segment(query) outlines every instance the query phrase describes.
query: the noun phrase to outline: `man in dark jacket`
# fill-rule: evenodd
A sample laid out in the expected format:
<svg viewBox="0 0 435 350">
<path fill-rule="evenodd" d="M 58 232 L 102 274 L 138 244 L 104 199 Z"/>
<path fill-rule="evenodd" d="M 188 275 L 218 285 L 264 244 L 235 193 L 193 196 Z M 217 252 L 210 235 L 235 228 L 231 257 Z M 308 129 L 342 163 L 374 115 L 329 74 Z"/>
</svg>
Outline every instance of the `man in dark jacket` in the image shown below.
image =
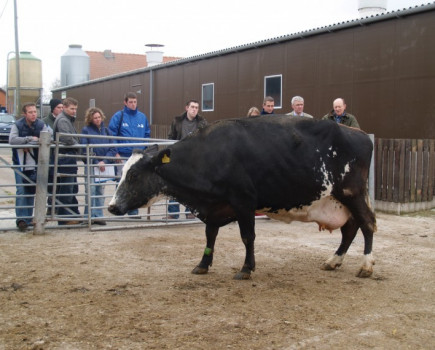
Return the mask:
<svg viewBox="0 0 435 350">
<path fill-rule="evenodd" d="M 24 117 L 20 119 L 12 126 L 8 142 L 12 145 L 23 145 L 23 148 L 13 148 L 13 164 L 22 166 L 14 170 L 15 174 L 17 191 L 16 204 L 16 214 L 17 218 L 16 223 L 20 231 L 25 231 L 32 222 L 35 190 L 35 186 L 22 186 L 23 183 L 28 184 L 36 181 L 36 176 L 38 160 L 38 148 L 27 147 L 24 145 L 34 145 L 38 143 L 39 137 L 41 131 L 48 131 L 47 126 L 39 119 L 37 119 L 37 111 L 35 103 L 26 103 L 22 109 Z M 21 173 L 27 177 L 22 178 Z"/>
<path fill-rule="evenodd" d="M 77 177 L 76 177 L 78 169 L 77 164 L 77 156 L 79 152 L 79 148 L 59 147 L 58 172 L 65 175 L 57 178 L 58 187 L 56 192 L 62 196 L 58 196 L 56 203 L 63 205 L 57 208 L 57 215 L 70 219 L 65 221 L 60 220 L 58 225 L 76 225 L 81 222 L 76 219 L 80 214 L 78 207 L 78 202 L 76 196 L 78 192 Z M 63 110 L 56 118 L 53 129 L 54 135 L 54 140 L 56 140 L 56 134 L 59 133 L 71 134 L 60 136 L 59 141 L 62 145 L 71 146 L 79 144 L 81 140 L 76 136 L 77 132 L 74 126 L 78 105 L 78 101 L 70 97 L 63 100 Z"/>
<path fill-rule="evenodd" d="M 346 104 L 343 98 L 338 98 L 334 100 L 333 105 L 333 109 L 329 114 L 325 115 L 322 119 L 327 119 L 332 120 L 340 124 L 346 125 L 351 127 L 360 128 L 360 127 L 357 121 L 356 117 L 351 114 L 346 112 Z"/>
<path fill-rule="evenodd" d="M 206 126 L 207 124 L 206 119 L 198 114 L 199 108 L 199 101 L 191 99 L 187 102 L 185 108 L 185 112 L 181 115 L 175 117 L 172 123 L 168 138 L 172 140 L 181 140 L 193 133 L 197 130 Z M 168 212 L 171 214 L 167 216 L 170 219 L 178 219 L 179 205 L 177 204 L 170 204 L 168 207 Z M 190 219 L 195 218 L 186 207 L 186 218 Z"/>
<path fill-rule="evenodd" d="M 263 108 L 261 112 L 261 115 L 271 115 L 275 113 L 274 110 L 274 98 L 270 96 L 266 96 L 264 99 L 263 104 Z"/>
<path fill-rule="evenodd" d="M 51 99 L 49 103 L 51 111 L 49 115 L 44 118 L 43 117 L 43 122 L 47 125 L 52 129 L 53 129 L 55 120 L 57 116 L 61 113 L 63 109 L 63 105 L 61 100 L 57 99 Z"/>
<path fill-rule="evenodd" d="M 62 100 L 58 99 L 51 99 L 49 103 L 51 112 L 49 113 L 50 114 L 41 120 L 53 131 L 54 127 L 54 123 L 56 119 L 57 116 L 61 113 L 63 109 L 63 105 Z M 51 215 L 52 203 L 52 185 L 49 185 L 47 189 L 49 194 L 48 198 L 47 199 L 47 215 Z M 53 183 L 53 179 L 52 172 L 50 172 L 48 181 L 49 183 Z"/>
<path fill-rule="evenodd" d="M 172 140 L 180 140 L 199 129 L 207 125 L 206 119 L 198 114 L 199 108 L 199 102 L 195 100 L 189 100 L 186 105 L 185 109 L 186 111 L 181 115 L 175 117 L 172 123 L 168 138 Z"/>
</svg>

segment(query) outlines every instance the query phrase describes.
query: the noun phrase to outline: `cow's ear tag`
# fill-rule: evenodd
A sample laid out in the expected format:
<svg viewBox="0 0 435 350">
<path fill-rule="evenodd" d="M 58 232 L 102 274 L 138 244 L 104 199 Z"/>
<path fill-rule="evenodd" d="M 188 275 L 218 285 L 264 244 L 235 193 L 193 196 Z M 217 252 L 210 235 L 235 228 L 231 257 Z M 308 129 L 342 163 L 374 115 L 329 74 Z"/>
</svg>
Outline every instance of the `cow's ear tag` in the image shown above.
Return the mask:
<svg viewBox="0 0 435 350">
<path fill-rule="evenodd" d="M 162 163 L 165 164 L 169 163 L 170 161 L 170 159 L 165 153 L 161 160 Z"/>
</svg>

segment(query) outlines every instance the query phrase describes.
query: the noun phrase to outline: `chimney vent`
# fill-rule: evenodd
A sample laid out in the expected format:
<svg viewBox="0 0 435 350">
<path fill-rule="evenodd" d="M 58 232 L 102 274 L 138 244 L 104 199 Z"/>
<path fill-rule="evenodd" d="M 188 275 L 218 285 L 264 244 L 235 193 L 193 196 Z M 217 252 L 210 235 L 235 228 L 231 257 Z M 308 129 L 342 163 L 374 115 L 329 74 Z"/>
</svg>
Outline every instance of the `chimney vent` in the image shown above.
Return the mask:
<svg viewBox="0 0 435 350">
<path fill-rule="evenodd" d="M 106 49 L 105 51 L 104 49 L 104 58 L 109 59 L 114 58 L 114 54 L 112 53 L 110 49 Z"/>
<path fill-rule="evenodd" d="M 152 48 L 159 48 L 164 46 L 165 45 L 157 44 L 146 44 L 145 46 L 149 47 L 150 48 L 147 52 L 146 50 L 147 62 L 147 66 L 150 67 L 163 63 L 163 51 L 152 50 L 154 49 Z"/>
</svg>

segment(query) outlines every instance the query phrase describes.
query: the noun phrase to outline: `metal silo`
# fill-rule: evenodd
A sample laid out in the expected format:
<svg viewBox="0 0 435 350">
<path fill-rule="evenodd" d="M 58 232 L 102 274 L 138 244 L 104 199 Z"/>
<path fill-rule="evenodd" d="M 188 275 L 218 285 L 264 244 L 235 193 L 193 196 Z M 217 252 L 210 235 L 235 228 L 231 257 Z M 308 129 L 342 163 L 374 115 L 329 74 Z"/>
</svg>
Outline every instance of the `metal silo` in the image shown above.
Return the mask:
<svg viewBox="0 0 435 350">
<path fill-rule="evenodd" d="M 387 0 L 359 0 L 358 3 L 358 10 L 361 17 L 365 17 L 374 16 L 378 15 L 386 11 L 387 5 Z"/>
<path fill-rule="evenodd" d="M 42 94 L 42 65 L 41 60 L 32 55 L 31 52 L 22 51 L 19 58 L 20 70 L 20 85 L 19 89 L 20 93 L 20 104 L 19 108 L 20 110 L 22 105 L 29 102 L 38 103 Z M 15 105 L 17 96 L 16 94 L 17 88 L 15 62 L 16 56 L 8 60 L 7 92 L 7 100 L 8 112 L 18 115 L 22 112 L 20 111 L 16 111 L 12 109 Z"/>
<path fill-rule="evenodd" d="M 90 72 L 90 61 L 89 57 L 82 49 L 82 45 L 69 45 L 69 49 L 61 57 L 61 86 L 67 86 L 81 83 L 89 80 Z"/>
</svg>

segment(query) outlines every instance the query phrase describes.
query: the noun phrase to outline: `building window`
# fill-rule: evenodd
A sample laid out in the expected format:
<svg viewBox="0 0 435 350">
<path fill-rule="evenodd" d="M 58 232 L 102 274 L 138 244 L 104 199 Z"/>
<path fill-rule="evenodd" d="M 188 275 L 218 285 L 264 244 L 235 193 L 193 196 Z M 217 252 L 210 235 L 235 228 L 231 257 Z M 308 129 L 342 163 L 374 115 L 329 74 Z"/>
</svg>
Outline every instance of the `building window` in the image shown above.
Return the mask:
<svg viewBox="0 0 435 350">
<path fill-rule="evenodd" d="M 274 99 L 274 107 L 277 108 L 282 108 L 282 75 L 274 75 L 272 76 L 265 76 L 264 81 L 264 97 L 269 96 L 273 97 Z"/>
<path fill-rule="evenodd" d="M 213 111 L 214 109 L 214 83 L 210 83 L 206 84 L 202 84 L 202 111 Z"/>
<path fill-rule="evenodd" d="M 90 99 L 89 102 L 89 107 L 91 108 L 95 107 L 95 99 Z"/>
</svg>

